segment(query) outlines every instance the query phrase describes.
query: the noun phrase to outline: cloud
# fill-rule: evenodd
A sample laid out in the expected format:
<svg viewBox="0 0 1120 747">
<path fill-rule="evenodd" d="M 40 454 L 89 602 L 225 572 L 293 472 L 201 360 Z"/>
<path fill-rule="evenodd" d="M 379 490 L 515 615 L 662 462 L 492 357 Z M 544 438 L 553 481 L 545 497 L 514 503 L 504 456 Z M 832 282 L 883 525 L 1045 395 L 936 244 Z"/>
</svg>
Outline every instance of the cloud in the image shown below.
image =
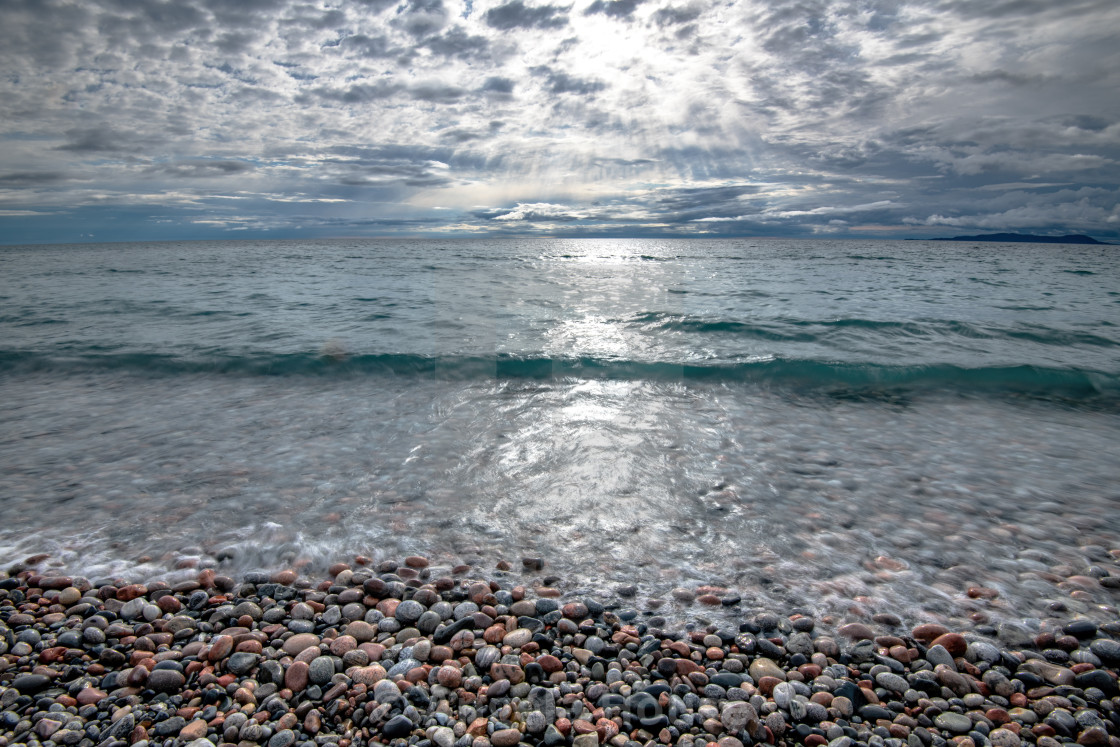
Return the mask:
<svg viewBox="0 0 1120 747">
<path fill-rule="evenodd" d="M 375 59 L 387 58 L 397 56 L 404 50 L 394 46 L 388 36 L 379 35 L 354 34 L 341 40 L 338 45 L 345 52 L 363 57 Z"/>
<path fill-rule="evenodd" d="M 417 84 L 408 88 L 408 93 L 413 99 L 430 102 L 451 102 L 463 97 L 467 93 L 463 88 L 434 81 L 430 81 Z"/>
<path fill-rule="evenodd" d="M 365 83 L 357 83 L 344 88 L 332 88 L 322 87 L 313 89 L 308 93 L 322 100 L 348 104 L 360 104 L 387 99 L 404 90 L 406 85 L 383 79 Z"/>
<path fill-rule="evenodd" d="M 177 177 L 190 178 L 199 178 L 220 177 L 241 174 L 256 169 L 253 164 L 243 161 L 224 159 L 205 160 L 201 159 L 192 159 L 172 163 L 160 164 L 146 169 L 150 173 L 159 173 Z"/>
<path fill-rule="evenodd" d="M 493 28 L 504 30 L 539 28 L 540 29 L 551 29 L 560 28 L 568 24 L 567 14 L 568 8 L 550 5 L 528 6 L 521 0 L 512 0 L 511 2 L 487 10 L 483 16 L 487 25 Z"/>
<path fill-rule="evenodd" d="M 602 14 L 610 17 L 621 18 L 630 18 L 634 13 L 637 8 L 645 0 L 594 0 L 587 8 L 584 12 L 589 15 L 594 14 Z"/>
<path fill-rule="evenodd" d="M 567 206 L 547 203 L 519 203 L 514 209 L 491 217 L 492 220 L 501 221 L 531 221 L 566 222 L 579 220 L 584 217 Z"/>
<path fill-rule="evenodd" d="M 479 90 L 484 93 L 490 93 L 504 95 L 512 94 L 515 86 L 515 82 L 509 78 L 498 76 L 492 76 L 487 78 Z"/>
<path fill-rule="evenodd" d="M 703 12 L 704 8 L 700 3 L 693 3 L 693 4 L 682 6 L 668 6 L 661 8 L 654 12 L 653 17 L 654 21 L 661 26 L 686 24 L 694 21 L 700 17 Z"/>
<path fill-rule="evenodd" d="M 463 27 L 456 25 L 440 36 L 432 37 L 424 40 L 423 45 L 434 54 L 449 57 L 456 57 L 466 60 L 473 61 L 489 59 L 491 50 L 491 41 L 483 35 L 471 35 Z"/>
<path fill-rule="evenodd" d="M 88 153 L 133 151 L 137 146 L 140 140 L 149 140 L 140 136 L 135 132 L 121 130 L 114 127 L 102 125 L 94 127 L 73 128 L 64 132 L 69 141 L 58 149 L 63 150 Z"/>
<path fill-rule="evenodd" d="M 441 0 L 406 0 L 398 10 L 394 24 L 401 28 L 414 37 L 422 37 L 438 31 L 448 22 L 449 14 Z"/>
<path fill-rule="evenodd" d="M 592 0 L 576 5 L 558 0 L 376 0 L 316 5 L 297 0 L 8 1 L 0 25 L 0 237 L 76 235 L 82 222 L 125 226 L 131 238 L 158 224 L 166 238 L 179 226 L 191 236 L 288 230 L 314 234 L 407 231 L 645 235 L 730 235 L 737 233 L 856 236 L 898 231 L 934 236 L 947 228 L 1070 229 L 1120 239 L 1120 99 L 1120 50 L 1115 43 L 1120 7 L 1107 0 L 998 0 L 985 4 L 955 0 Z"/>
<path fill-rule="evenodd" d="M 532 73 L 546 78 L 548 91 L 554 94 L 573 93 L 585 96 L 601 91 L 607 87 L 603 81 L 590 78 L 581 78 L 574 76 L 563 70 L 553 70 L 544 66 L 531 68 Z"/>
<path fill-rule="evenodd" d="M 17 189 L 29 187 L 45 186 L 68 180 L 66 174 L 59 172 L 15 172 L 13 173 L 0 174 L 0 189 Z"/>
</svg>

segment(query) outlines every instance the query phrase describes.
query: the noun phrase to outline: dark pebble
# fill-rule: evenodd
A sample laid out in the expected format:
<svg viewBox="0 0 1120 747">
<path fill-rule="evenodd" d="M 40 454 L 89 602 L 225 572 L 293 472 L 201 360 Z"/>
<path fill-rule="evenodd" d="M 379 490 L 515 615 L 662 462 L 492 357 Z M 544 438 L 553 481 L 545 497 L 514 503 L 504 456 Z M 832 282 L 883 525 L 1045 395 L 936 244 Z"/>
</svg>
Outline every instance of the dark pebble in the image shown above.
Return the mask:
<svg viewBox="0 0 1120 747">
<path fill-rule="evenodd" d="M 1094 669 L 1075 676 L 1075 686 L 1082 689 L 1093 688 L 1097 688 L 1107 695 L 1112 696 L 1118 693 L 1117 680 L 1107 672 L 1099 669 Z"/>
<path fill-rule="evenodd" d="M 289 747 L 294 744 L 296 740 L 296 733 L 290 729 L 285 729 L 277 732 L 269 739 L 268 747 Z M 407 731 L 401 736 L 407 736 Z"/>
<path fill-rule="evenodd" d="M 1075 620 L 1066 624 L 1063 628 L 1063 632 L 1078 638 L 1093 638 L 1097 633 L 1097 625 L 1087 620 Z"/>
<path fill-rule="evenodd" d="M 146 683 L 148 687 L 158 692 L 165 692 L 169 693 L 181 689 L 185 682 L 183 674 L 177 671 L 169 669 L 157 669 L 152 671 L 148 678 Z"/>
<path fill-rule="evenodd" d="M 559 610 L 559 603 L 554 598 L 543 597 L 535 600 L 535 607 L 538 615 L 546 615 L 549 613 Z"/>
<path fill-rule="evenodd" d="M 893 712 L 886 708 L 876 705 L 865 705 L 859 709 L 859 715 L 866 721 L 874 722 L 879 719 L 893 720 L 895 716 Z"/>
<path fill-rule="evenodd" d="M 27 694 L 36 693 L 45 689 L 50 686 L 51 680 L 48 676 L 36 674 L 26 674 L 17 676 L 10 685 L 22 694 Z"/>
<path fill-rule="evenodd" d="M 716 675 L 710 678 L 709 683 L 725 688 L 737 687 L 742 684 L 743 680 L 742 675 L 726 672 L 716 674 Z"/>
<path fill-rule="evenodd" d="M 389 720 L 382 728 L 382 735 L 390 739 L 407 737 L 411 732 L 413 728 L 413 724 L 410 719 L 403 715 L 398 715 Z"/>
<path fill-rule="evenodd" d="M 239 676 L 247 675 L 257 664 L 259 657 L 257 654 L 246 652 L 235 652 L 229 658 L 226 663 L 228 671 Z"/>
<path fill-rule="evenodd" d="M 1091 642 L 1090 647 L 1090 651 L 1095 655 L 1100 658 L 1103 663 L 1110 664 L 1120 663 L 1120 642 L 1108 639 L 1099 639 Z"/>
<path fill-rule="evenodd" d="M 163 737 L 169 737 L 176 736 L 186 724 L 186 720 L 182 717 L 174 716 L 154 725 L 153 732 L 156 736 Z"/>
</svg>

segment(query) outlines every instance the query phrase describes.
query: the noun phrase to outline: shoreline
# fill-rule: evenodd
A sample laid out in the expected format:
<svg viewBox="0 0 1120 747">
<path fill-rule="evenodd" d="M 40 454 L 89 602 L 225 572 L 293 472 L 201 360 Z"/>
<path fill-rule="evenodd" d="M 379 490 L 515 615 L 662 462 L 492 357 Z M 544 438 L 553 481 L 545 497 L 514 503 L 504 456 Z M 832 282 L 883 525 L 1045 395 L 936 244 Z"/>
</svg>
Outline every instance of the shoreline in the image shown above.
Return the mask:
<svg viewBox="0 0 1120 747">
<path fill-rule="evenodd" d="M 0 582 L 0 747 L 14 744 L 129 745 L 351 746 L 392 742 L 427 747 L 511 747 L 517 743 L 590 747 L 597 744 L 772 745 L 907 747 L 1055 747 L 1063 743 L 1120 747 L 1120 623 L 1074 619 L 1010 646 L 931 622 L 905 629 L 886 619 L 830 627 L 808 616 L 775 611 L 744 615 L 737 626 L 665 630 L 651 617 L 626 619 L 589 596 L 575 599 L 553 588 L 527 588 L 467 566 L 438 571 L 421 555 L 399 561 L 355 558 L 311 579 L 289 569 L 232 578 L 210 568 L 185 570 L 187 581 L 116 585 L 72 576 L 46 576 L 18 563 Z M 539 571 L 544 561 L 526 557 L 525 568 Z"/>
</svg>

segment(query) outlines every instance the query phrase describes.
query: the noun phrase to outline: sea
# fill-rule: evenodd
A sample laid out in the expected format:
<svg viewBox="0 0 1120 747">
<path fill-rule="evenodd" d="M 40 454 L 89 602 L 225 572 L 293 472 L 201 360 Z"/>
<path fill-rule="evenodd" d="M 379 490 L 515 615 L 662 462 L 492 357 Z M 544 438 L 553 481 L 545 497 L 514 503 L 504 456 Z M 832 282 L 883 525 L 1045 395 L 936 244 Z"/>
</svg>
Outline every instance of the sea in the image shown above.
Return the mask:
<svg viewBox="0 0 1120 747">
<path fill-rule="evenodd" d="M 1120 247 L 956 242 L 750 239 L 629 240 L 506 238 L 174 242 L 0 247 L 0 564 L 105 579 L 174 581 L 209 566 L 230 575 L 292 567 L 311 578 L 336 561 L 373 563 L 419 553 L 438 575 L 468 564 L 467 576 L 557 589 L 565 597 L 594 597 L 626 618 L 682 625 L 722 625 L 762 611 L 814 615 L 819 621 L 941 622 L 985 634 L 1036 631 L 1071 619 L 1116 620 L 1120 580 Z M 711 607 L 693 601 L 706 593 L 721 600 Z"/>
</svg>

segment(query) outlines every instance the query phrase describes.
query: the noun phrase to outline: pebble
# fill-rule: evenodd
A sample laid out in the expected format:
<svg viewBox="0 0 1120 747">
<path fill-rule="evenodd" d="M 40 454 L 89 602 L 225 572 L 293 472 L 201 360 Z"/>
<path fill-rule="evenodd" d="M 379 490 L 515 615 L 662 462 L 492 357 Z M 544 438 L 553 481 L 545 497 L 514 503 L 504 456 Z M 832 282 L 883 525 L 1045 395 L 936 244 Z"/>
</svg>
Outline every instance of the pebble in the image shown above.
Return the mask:
<svg viewBox="0 0 1120 747">
<path fill-rule="evenodd" d="M 972 720 L 966 715 L 949 711 L 938 714 L 933 720 L 934 724 L 939 728 L 957 734 L 963 734 L 969 732 L 973 726 Z"/>
<path fill-rule="evenodd" d="M 933 623 L 881 635 L 866 623 L 745 612 L 741 632 L 698 624 L 694 631 L 665 631 L 665 619 L 605 609 L 589 591 L 576 601 L 565 596 L 563 580 L 550 578 L 538 589 L 472 578 L 435 583 L 428 576 L 444 578 L 437 561 L 341 565 L 322 583 L 293 576 L 285 586 L 263 573 L 218 583 L 80 586 L 78 576 L 57 584 L 53 606 L 29 585 L 30 571 L 0 581 L 0 745 L 49 740 L 56 744 L 159 744 L 305 747 L 404 741 L 441 747 L 511 747 L 519 743 L 560 746 L 662 742 L 694 747 L 778 743 L 842 747 L 940 747 L 950 739 L 955 746 L 1056 747 L 1060 744 L 1109 745 L 1115 721 L 1120 628 L 1075 619 L 1027 638 L 1021 653 L 1008 653 L 992 642 Z M 681 602 L 724 595 L 714 583 L 674 595 Z M 879 611 L 871 620 L 889 630 L 902 621 Z M 166 611 L 149 620 L 148 607 Z M 1003 641 L 1002 627 L 988 632 Z M 1036 635 L 1045 651 L 1032 648 Z"/>
<path fill-rule="evenodd" d="M 170 693 L 181 689 L 185 682 L 185 678 L 183 674 L 177 671 L 168 669 L 156 669 L 149 674 L 146 681 L 146 685 L 153 690 L 160 692 Z"/>
<path fill-rule="evenodd" d="M 402 714 L 395 716 L 385 723 L 381 730 L 382 735 L 390 739 L 407 737 L 411 732 L 413 728 L 413 724 L 411 720 Z"/>
<path fill-rule="evenodd" d="M 852 623 L 842 626 L 836 631 L 841 635 L 853 640 L 872 640 L 875 636 L 874 632 L 867 626 L 861 623 Z"/>
<path fill-rule="evenodd" d="M 318 646 L 320 641 L 319 637 L 311 633 L 298 633 L 287 639 L 282 646 L 282 650 L 289 655 L 295 655 L 309 648 Z"/>
<path fill-rule="evenodd" d="M 236 675 L 242 676 L 246 675 L 255 668 L 260 658 L 257 654 L 245 652 L 238 652 L 231 655 L 225 664 L 228 671 Z"/>
<path fill-rule="evenodd" d="M 751 677 L 756 681 L 764 677 L 773 677 L 783 681 L 787 678 L 784 670 L 771 659 L 764 657 L 756 657 L 750 664 L 748 670 Z"/>
<path fill-rule="evenodd" d="M 521 738 L 521 733 L 516 729 L 511 728 L 509 729 L 503 729 L 494 731 L 490 736 L 490 741 L 493 747 L 512 747 L 518 744 Z"/>
</svg>

